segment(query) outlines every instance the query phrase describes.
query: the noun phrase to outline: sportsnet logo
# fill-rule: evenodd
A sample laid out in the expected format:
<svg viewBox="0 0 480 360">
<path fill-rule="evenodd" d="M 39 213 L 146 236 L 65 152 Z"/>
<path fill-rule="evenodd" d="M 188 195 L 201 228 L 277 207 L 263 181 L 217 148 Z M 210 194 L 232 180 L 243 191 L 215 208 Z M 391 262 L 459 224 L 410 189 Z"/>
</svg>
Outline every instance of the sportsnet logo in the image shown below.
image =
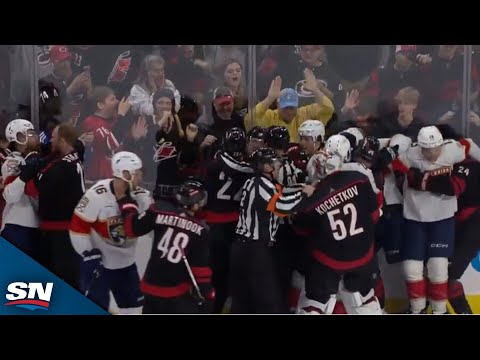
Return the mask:
<svg viewBox="0 0 480 360">
<path fill-rule="evenodd" d="M 39 283 L 33 283 L 15 282 L 9 284 L 7 290 L 6 299 L 9 301 L 3 305 L 10 306 L 15 306 L 25 308 L 32 311 L 38 309 L 48 310 L 53 289 L 53 283 L 50 282 L 45 284 Z"/>
</svg>

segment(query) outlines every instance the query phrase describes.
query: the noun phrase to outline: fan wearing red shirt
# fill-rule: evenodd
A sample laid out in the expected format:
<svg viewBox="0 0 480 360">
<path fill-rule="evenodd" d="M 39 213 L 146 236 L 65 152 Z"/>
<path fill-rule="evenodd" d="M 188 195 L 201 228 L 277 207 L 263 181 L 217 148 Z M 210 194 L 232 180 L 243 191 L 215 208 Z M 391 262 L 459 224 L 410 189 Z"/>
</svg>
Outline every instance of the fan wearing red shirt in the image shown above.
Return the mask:
<svg viewBox="0 0 480 360">
<path fill-rule="evenodd" d="M 130 104 L 124 99 L 119 101 L 110 87 L 100 86 L 94 88 L 89 99 L 94 113 L 86 118 L 82 125 L 83 132 L 93 134 L 93 140 L 86 152 L 86 168 L 85 177 L 89 180 L 98 180 L 112 177 L 111 162 L 111 158 L 113 154 L 119 150 L 119 142 L 115 136 L 113 130 L 117 124 L 129 110 Z"/>
</svg>

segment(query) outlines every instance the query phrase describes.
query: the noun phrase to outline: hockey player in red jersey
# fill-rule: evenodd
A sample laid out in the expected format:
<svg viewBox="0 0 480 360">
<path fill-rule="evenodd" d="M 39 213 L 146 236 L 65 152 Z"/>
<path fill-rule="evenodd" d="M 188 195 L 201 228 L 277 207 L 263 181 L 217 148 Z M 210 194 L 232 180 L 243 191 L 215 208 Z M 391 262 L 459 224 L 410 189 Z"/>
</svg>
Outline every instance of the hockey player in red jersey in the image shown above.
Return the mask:
<svg viewBox="0 0 480 360">
<path fill-rule="evenodd" d="M 205 220 L 209 226 L 211 246 L 211 264 L 213 273 L 212 282 L 215 288 L 216 295 L 213 313 L 221 313 L 228 295 L 229 263 L 231 245 L 235 235 L 235 229 L 238 221 L 241 190 L 243 185 L 253 174 L 253 169 L 249 164 L 242 161 L 245 153 L 246 139 L 244 131 L 239 128 L 233 128 L 226 133 L 221 149 L 207 166 L 205 180 L 206 192 L 210 194 L 208 202 L 205 207 Z"/>
<path fill-rule="evenodd" d="M 138 272 L 135 260 L 135 254 L 137 238 L 126 235 L 124 224 L 116 199 L 122 197 L 127 193 L 136 203 L 141 212 L 147 210 L 152 202 L 150 194 L 147 190 L 138 187 L 142 180 L 142 162 L 138 156 L 130 152 L 119 152 L 112 157 L 112 167 L 113 179 L 100 180 L 86 192 L 76 207 L 70 226 L 70 236 L 73 246 L 82 259 L 80 267 L 80 290 L 84 293 L 88 292 L 88 297 L 104 309 L 108 311 L 110 299 L 109 293 L 111 292 L 121 313 L 141 313 L 141 307 L 143 303 L 143 296 L 140 290 Z"/>
<path fill-rule="evenodd" d="M 34 197 L 38 197 L 38 213 L 40 221 L 40 229 L 42 233 L 42 240 L 48 249 L 48 256 L 46 260 L 47 268 L 75 288 L 79 289 L 79 258 L 71 244 L 68 230 L 74 210 L 85 191 L 85 184 L 82 164 L 78 153 L 75 147 L 78 139 L 78 135 L 74 127 L 67 123 L 62 123 L 55 128 L 52 134 L 52 155 L 57 156 L 25 185 L 25 194 Z M 26 170 L 32 167 L 35 171 L 30 172 L 36 174 L 36 164 L 28 165 Z"/>
<path fill-rule="evenodd" d="M 127 196 L 119 200 L 119 204 L 125 223 L 125 229 L 126 235 L 131 237 L 144 235 L 153 230 L 154 238 L 151 255 L 143 278 L 141 282 L 141 289 L 145 296 L 145 301 L 143 309 L 143 314 L 173 314 L 211 312 L 215 293 L 211 285 L 211 270 L 209 266 L 209 254 L 208 225 L 196 219 L 196 214 L 207 203 L 207 194 L 203 185 L 196 180 L 187 180 L 180 185 L 176 195 L 176 204 L 159 200 L 148 209 L 140 214 L 132 199 Z"/>
<path fill-rule="evenodd" d="M 306 296 L 299 305 L 300 313 L 315 314 L 331 314 L 335 306 L 338 291 L 348 313 L 357 314 L 382 314 L 381 309 L 373 290 L 374 284 L 373 275 L 375 271 L 374 236 L 375 213 L 378 209 L 376 195 L 372 189 L 368 176 L 358 171 L 341 171 L 344 164 L 340 156 L 322 150 L 312 158 L 309 164 L 309 175 L 312 180 L 320 180 L 312 196 L 303 200 L 287 213 L 295 212 L 304 216 L 311 225 L 312 231 L 309 237 L 309 245 L 311 260 L 306 272 Z M 276 205 L 276 210 L 282 214 L 282 208 Z"/>
</svg>

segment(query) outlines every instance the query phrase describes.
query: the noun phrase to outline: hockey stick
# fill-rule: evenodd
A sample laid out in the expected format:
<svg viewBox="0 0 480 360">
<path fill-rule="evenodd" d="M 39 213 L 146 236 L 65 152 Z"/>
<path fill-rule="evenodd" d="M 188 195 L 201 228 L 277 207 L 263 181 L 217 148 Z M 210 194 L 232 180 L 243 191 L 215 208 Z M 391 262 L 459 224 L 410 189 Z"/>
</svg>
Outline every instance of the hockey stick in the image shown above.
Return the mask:
<svg viewBox="0 0 480 360">
<path fill-rule="evenodd" d="M 186 267 L 195 290 L 198 301 L 198 305 L 202 306 L 205 301 L 205 300 L 201 293 L 197 282 L 193 274 L 192 270 L 188 261 L 185 255 L 184 249 L 180 247 L 182 255 L 182 259 Z"/>
<path fill-rule="evenodd" d="M 87 297 L 88 297 L 90 291 L 93 287 L 97 281 L 100 277 L 100 271 L 97 269 L 95 269 L 93 273 L 93 276 L 86 290 L 84 295 Z"/>
</svg>

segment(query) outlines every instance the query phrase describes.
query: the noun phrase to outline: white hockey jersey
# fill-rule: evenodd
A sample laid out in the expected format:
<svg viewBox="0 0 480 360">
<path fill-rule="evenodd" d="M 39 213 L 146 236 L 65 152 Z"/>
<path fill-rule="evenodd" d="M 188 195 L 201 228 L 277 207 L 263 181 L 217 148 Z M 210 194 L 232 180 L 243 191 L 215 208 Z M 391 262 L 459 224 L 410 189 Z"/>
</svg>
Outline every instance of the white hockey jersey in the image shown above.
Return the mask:
<svg viewBox="0 0 480 360">
<path fill-rule="evenodd" d="M 423 191 L 419 191 L 409 187 L 406 179 L 403 185 L 403 210 L 404 218 L 411 220 L 422 222 L 432 222 L 452 218 L 457 210 L 457 198 L 454 196 L 449 196 Z M 453 165 L 464 160 L 466 156 L 466 148 L 459 142 L 452 140 L 446 140 L 443 145 L 441 154 L 436 162 L 432 163 L 424 158 L 421 151 L 421 147 L 414 144 L 404 153 L 399 155 L 394 164 L 395 168 L 405 172 L 408 168 L 413 167 L 418 168 L 422 171 L 428 171 L 446 168 L 452 168 Z"/>
<path fill-rule="evenodd" d="M 25 160 L 19 152 L 12 152 L 7 157 L 1 168 L 4 186 L 3 196 L 6 202 L 3 213 L 2 230 L 6 224 L 12 224 L 32 228 L 39 228 L 39 221 L 37 213 L 38 204 L 37 200 L 24 194 L 25 187 L 25 183 L 18 178 L 19 172 L 19 167 Z"/>
<path fill-rule="evenodd" d="M 113 191 L 113 179 L 107 179 L 99 181 L 86 192 L 75 209 L 70 226 L 70 237 L 74 248 L 80 254 L 95 247 L 102 252 L 102 258 L 105 269 L 119 269 L 127 267 L 131 265 L 135 262 L 135 251 L 137 238 L 127 238 L 124 231 L 123 222 L 116 198 Z M 131 194 L 133 199 L 137 202 L 140 213 L 148 209 L 153 201 L 148 191 L 141 188 L 135 191 Z"/>
<path fill-rule="evenodd" d="M 383 193 L 378 188 L 372 171 L 364 165 L 357 162 L 351 162 L 343 164 L 340 171 L 354 171 L 359 172 L 367 176 L 370 182 L 373 192 L 376 194 L 378 210 L 379 212 L 378 216 L 382 216 L 383 212 L 382 208 L 383 204 Z"/>
<path fill-rule="evenodd" d="M 397 184 L 396 178 L 391 163 L 389 166 L 389 172 L 385 174 L 384 181 L 384 188 L 383 190 L 385 203 L 386 205 L 403 204 L 403 196 Z M 380 148 L 397 145 L 399 146 L 398 153 L 399 154 L 405 153 L 411 146 L 411 139 L 401 134 L 397 134 L 391 138 L 385 138 L 379 139 L 380 144 Z"/>
</svg>

